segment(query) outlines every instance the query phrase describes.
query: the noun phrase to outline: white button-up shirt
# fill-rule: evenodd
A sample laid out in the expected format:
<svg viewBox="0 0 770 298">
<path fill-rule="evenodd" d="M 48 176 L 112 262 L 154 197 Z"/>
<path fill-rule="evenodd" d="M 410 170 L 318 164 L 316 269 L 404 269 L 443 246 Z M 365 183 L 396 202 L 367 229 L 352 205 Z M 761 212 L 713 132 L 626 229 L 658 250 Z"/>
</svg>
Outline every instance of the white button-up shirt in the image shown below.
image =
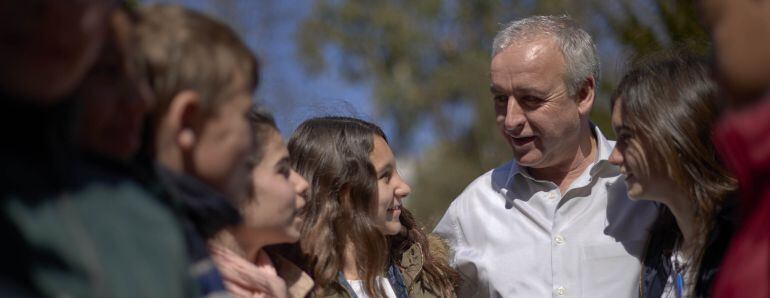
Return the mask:
<svg viewBox="0 0 770 298">
<path fill-rule="evenodd" d="M 434 231 L 447 240 L 453 252 L 452 265 L 460 271 L 464 280 L 458 297 L 584 297 L 588 298 L 609 297 L 633 297 L 638 295 L 641 256 L 645 247 L 649 227 L 657 215 L 657 205 L 648 201 L 631 201 L 626 194 L 626 188 L 618 169 L 607 161 L 614 144 L 603 136 L 598 128 L 594 128 L 598 148 L 597 160 L 586 169 L 563 194 L 554 182 L 534 179 L 513 161 L 486 173 L 472 182 L 450 206 Z"/>
</svg>

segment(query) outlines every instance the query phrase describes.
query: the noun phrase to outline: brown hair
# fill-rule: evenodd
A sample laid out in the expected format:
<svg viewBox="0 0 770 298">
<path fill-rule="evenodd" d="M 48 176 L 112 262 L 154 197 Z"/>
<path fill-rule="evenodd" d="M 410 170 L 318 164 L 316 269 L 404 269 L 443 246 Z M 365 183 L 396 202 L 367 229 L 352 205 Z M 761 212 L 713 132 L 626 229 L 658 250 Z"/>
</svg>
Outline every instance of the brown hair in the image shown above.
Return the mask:
<svg viewBox="0 0 770 298">
<path fill-rule="evenodd" d="M 157 103 L 152 116 L 157 117 L 164 114 L 171 100 L 180 92 L 187 90 L 195 91 L 201 96 L 204 113 L 210 113 L 224 101 L 231 99 L 243 88 L 255 89 L 259 80 L 258 74 L 259 66 L 257 59 L 232 29 L 222 23 L 195 11 L 172 5 L 155 5 L 140 8 L 137 29 L 140 51 L 146 66 L 146 70 L 149 83 L 155 93 Z"/>
<path fill-rule="evenodd" d="M 251 125 L 252 130 L 255 137 L 255 147 L 249 160 L 255 165 L 261 161 L 264 155 L 265 144 L 272 131 L 279 132 L 274 118 L 270 112 L 262 106 L 258 105 L 254 105 L 248 115 L 248 119 Z"/>
<path fill-rule="evenodd" d="M 250 154 L 247 160 L 247 168 L 252 169 L 260 164 L 264 156 L 267 142 L 272 133 L 278 133 L 279 132 L 273 116 L 267 109 L 259 105 L 253 105 L 247 116 L 254 138 L 253 146 Z M 245 204 L 250 203 L 256 196 L 253 183 L 247 183 L 247 190 L 248 196 L 228 197 L 233 205 L 240 208 Z M 251 169 L 249 172 L 249 181 L 252 181 L 251 174 Z"/>
<path fill-rule="evenodd" d="M 376 172 L 369 160 L 369 155 L 373 148 L 373 138 L 375 134 L 384 136 L 381 130 L 372 124 L 351 118 L 332 117 L 310 119 L 302 123 L 293 134 L 288 144 L 293 167 L 309 182 L 308 202 L 303 211 L 304 220 L 301 232 L 300 248 L 307 261 L 307 266 L 317 285 L 316 293 L 320 294 L 330 291 L 343 265 L 345 245 L 350 242 L 357 252 L 356 261 L 363 278 L 364 286 L 369 296 L 376 297 L 375 280 L 386 268 L 388 259 L 386 238 L 378 229 L 371 217 L 374 211 L 377 193 Z"/>
<path fill-rule="evenodd" d="M 439 297 L 455 297 L 455 289 L 459 284 L 461 280 L 459 273 L 448 265 L 449 254 L 445 243 L 435 235 L 432 243 L 421 226 L 417 222 L 412 213 L 407 208 L 402 208 L 400 217 L 400 221 L 403 227 L 402 232 L 397 235 L 389 236 L 389 240 L 391 248 L 391 256 L 394 260 L 396 264 L 401 264 L 401 256 L 413 245 L 418 243 L 424 258 L 423 269 L 415 278 L 414 282 L 421 282 L 423 286 L 427 286 L 423 289 Z"/>
<path fill-rule="evenodd" d="M 370 297 L 384 296 L 381 289 L 376 287 L 375 278 L 384 273 L 388 265 L 393 264 L 403 251 L 406 241 L 420 243 L 426 256 L 423 271 L 425 281 L 433 281 L 440 276 L 449 276 L 439 273 L 452 271 L 446 266 L 442 267 L 427 255 L 429 247 L 425 234 L 418 228 L 414 219 L 406 209 L 402 208 L 401 222 L 406 231 L 401 231 L 406 237 L 386 237 L 377 227 L 372 218 L 376 211 L 376 203 L 378 195 L 376 170 L 368 157 L 374 148 L 374 137 L 378 136 L 387 141 L 385 134 L 378 126 L 362 120 L 348 117 L 322 117 L 307 120 L 300 125 L 291 137 L 288 146 L 293 166 L 310 184 L 307 204 L 304 209 L 304 221 L 301 233 L 300 247 L 305 263 L 317 285 L 316 293 L 322 295 L 339 289 L 334 287 L 338 274 L 343 267 L 343 255 L 347 242 L 355 247 L 358 269 L 363 275 L 364 288 Z M 440 279 L 436 284 L 444 286 L 446 281 Z M 432 289 L 439 293 L 446 292 L 442 289 Z"/>
<path fill-rule="evenodd" d="M 690 269 L 698 268 L 708 232 L 714 224 L 713 219 L 730 193 L 736 189 L 736 182 L 717 158 L 711 139 L 711 127 L 718 115 L 723 101 L 719 98 L 718 87 L 709 75 L 706 59 L 681 51 L 656 56 L 643 61 L 625 75 L 611 99 L 613 106 L 619 102 L 622 106 L 624 122 L 638 139 L 644 151 L 648 154 L 649 167 L 666 170 L 671 178 L 686 189 L 688 198 L 694 203 L 696 232 L 694 242 L 696 248 L 694 262 Z M 672 248 L 676 239 L 680 239 L 682 235 L 670 210 L 664 205 L 651 233 L 665 236 L 668 248 Z"/>
</svg>

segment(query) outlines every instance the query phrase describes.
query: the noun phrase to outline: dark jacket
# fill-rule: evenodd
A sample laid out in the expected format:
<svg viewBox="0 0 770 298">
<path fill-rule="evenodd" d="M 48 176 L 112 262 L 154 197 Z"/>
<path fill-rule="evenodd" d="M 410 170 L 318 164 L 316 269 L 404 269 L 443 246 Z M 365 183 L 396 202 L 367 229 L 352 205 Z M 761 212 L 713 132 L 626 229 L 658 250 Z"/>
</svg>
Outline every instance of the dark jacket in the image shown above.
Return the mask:
<svg viewBox="0 0 770 298">
<path fill-rule="evenodd" d="M 225 287 L 221 276 L 209 254 L 206 241 L 219 231 L 229 226 L 237 225 L 240 221 L 239 212 L 226 200 L 224 196 L 191 176 L 169 170 L 161 165 L 156 165 L 156 173 L 160 186 L 159 190 L 178 211 L 177 216 L 184 230 L 187 253 L 189 260 L 190 268 L 189 272 L 197 283 L 202 297 L 224 295 L 228 293 Z"/>
<path fill-rule="evenodd" d="M 714 226 L 707 236 L 704 253 L 695 278 L 694 297 L 710 297 L 709 292 L 720 266 L 724 254 L 735 229 L 738 218 L 735 206 L 735 201 L 730 198 L 716 215 L 714 221 Z M 670 259 L 675 239 L 659 233 L 650 236 L 644 258 L 640 283 L 640 297 L 647 298 L 656 298 L 661 296 L 665 287 L 668 278 L 672 271 Z"/>
<path fill-rule="evenodd" d="M 1 283 L 12 283 L 16 288 L 36 296 L 73 297 L 188 297 L 193 293 L 194 285 L 189 277 L 181 227 L 167 207 L 132 178 L 129 170 L 122 164 L 81 155 L 72 141 L 72 125 L 76 109 L 71 101 L 48 108 L 35 107 L 5 99 L 0 102 L 0 131 L 5 139 L 0 149 L 0 216 L 3 220 L 1 232 L 4 243 Z"/>
<path fill-rule="evenodd" d="M 770 183 L 770 96 L 769 96 L 745 108 L 727 113 L 717 124 L 714 133 L 714 142 L 721 156 L 728 168 L 735 176 L 739 182 L 740 202 L 744 220 L 731 242 L 726 254 L 712 292 L 714 297 L 770 297 L 770 234 Z"/>
</svg>

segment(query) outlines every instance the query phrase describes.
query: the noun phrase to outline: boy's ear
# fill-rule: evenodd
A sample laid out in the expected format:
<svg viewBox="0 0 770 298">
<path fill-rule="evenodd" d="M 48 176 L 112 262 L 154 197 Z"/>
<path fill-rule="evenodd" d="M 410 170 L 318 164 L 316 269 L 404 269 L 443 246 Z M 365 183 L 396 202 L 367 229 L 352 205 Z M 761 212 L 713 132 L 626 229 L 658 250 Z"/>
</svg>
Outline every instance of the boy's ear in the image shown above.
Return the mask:
<svg viewBox="0 0 770 298">
<path fill-rule="evenodd" d="M 591 110 L 592 106 L 594 102 L 596 86 L 594 77 L 592 75 L 585 80 L 576 94 L 576 97 L 579 113 L 587 117 Z"/>
<path fill-rule="evenodd" d="M 179 93 L 172 99 L 168 109 L 168 121 L 174 132 L 175 141 L 183 151 L 188 151 L 192 149 L 197 141 L 198 127 L 201 110 L 201 99 L 196 91 L 186 90 Z"/>
</svg>

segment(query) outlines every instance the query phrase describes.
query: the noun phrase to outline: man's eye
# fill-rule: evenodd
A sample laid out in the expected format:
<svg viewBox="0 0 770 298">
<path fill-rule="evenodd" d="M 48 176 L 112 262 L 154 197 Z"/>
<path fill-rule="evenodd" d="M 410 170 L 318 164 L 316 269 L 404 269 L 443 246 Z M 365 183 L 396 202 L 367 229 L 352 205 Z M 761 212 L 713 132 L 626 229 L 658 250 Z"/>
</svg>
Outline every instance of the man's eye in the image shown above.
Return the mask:
<svg viewBox="0 0 770 298">
<path fill-rule="evenodd" d="M 507 102 L 508 98 L 508 96 L 502 95 L 496 95 L 493 98 L 493 102 L 494 100 L 495 104 L 504 104 Z"/>
</svg>

